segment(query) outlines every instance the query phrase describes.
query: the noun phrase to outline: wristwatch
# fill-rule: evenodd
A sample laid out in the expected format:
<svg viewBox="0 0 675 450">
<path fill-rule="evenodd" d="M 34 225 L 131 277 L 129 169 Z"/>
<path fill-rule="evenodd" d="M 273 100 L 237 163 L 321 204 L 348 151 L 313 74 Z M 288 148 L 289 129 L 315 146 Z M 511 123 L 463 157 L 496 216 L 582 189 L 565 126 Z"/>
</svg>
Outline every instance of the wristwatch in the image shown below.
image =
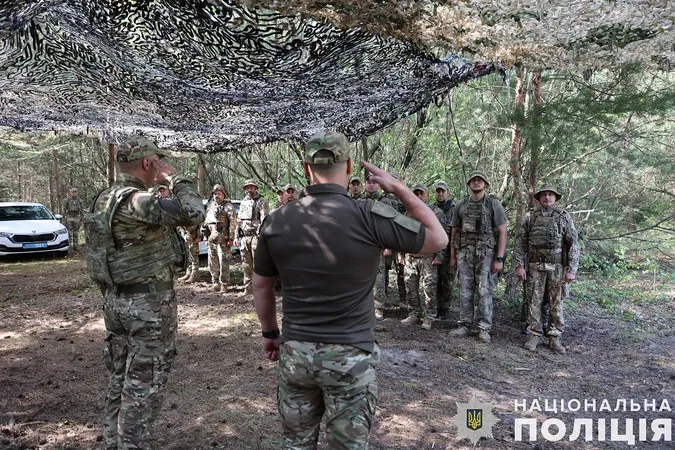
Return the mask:
<svg viewBox="0 0 675 450">
<path fill-rule="evenodd" d="M 267 339 L 275 339 L 279 337 L 280 336 L 280 332 L 278 328 L 272 331 L 262 331 L 262 336 Z"/>
<path fill-rule="evenodd" d="M 505 259 L 504 257 L 496 257 L 495 260 L 501 263 L 504 263 Z"/>
</svg>

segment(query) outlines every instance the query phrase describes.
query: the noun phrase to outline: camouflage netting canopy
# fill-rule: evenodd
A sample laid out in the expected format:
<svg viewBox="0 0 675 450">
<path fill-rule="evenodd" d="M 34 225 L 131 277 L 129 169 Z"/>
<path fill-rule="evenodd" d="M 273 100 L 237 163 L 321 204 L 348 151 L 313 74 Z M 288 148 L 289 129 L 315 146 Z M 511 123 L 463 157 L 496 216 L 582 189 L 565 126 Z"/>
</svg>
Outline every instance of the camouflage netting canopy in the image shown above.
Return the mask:
<svg viewBox="0 0 675 450">
<path fill-rule="evenodd" d="M 251 144 L 284 139 L 303 139 L 322 127 L 341 130 L 352 140 L 372 133 L 424 107 L 457 84 L 496 71 L 493 62 L 470 63 L 460 58 L 440 60 L 416 45 L 354 28 L 343 28 L 297 14 L 285 15 L 257 6 L 248 8 L 228 0 L 197 1 L 177 0 L 0 0 L 0 126 L 26 130 L 100 131 L 106 140 L 117 141 L 124 135 L 139 132 L 155 138 L 160 146 L 205 151 L 225 151 Z"/>
</svg>

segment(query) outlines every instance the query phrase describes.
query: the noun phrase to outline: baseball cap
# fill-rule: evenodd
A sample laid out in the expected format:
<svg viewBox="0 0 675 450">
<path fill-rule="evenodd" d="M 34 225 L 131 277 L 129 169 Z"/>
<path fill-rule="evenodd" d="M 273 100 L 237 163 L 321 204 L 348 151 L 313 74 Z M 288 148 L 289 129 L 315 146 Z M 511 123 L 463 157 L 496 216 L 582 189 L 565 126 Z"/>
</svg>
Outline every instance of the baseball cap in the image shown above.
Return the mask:
<svg viewBox="0 0 675 450">
<path fill-rule="evenodd" d="M 339 132 L 333 131 L 320 131 L 312 136 L 306 143 L 303 159 L 309 164 L 333 164 L 350 160 L 349 144 L 345 135 Z M 316 153 L 322 150 L 326 150 L 332 153 L 332 157 L 315 157 Z"/>
<path fill-rule="evenodd" d="M 136 135 L 128 138 L 118 147 L 117 158 L 116 156 L 118 162 L 129 162 L 137 160 L 156 154 L 161 158 L 169 156 L 169 154 L 158 148 L 155 143 L 146 137 Z"/>
</svg>

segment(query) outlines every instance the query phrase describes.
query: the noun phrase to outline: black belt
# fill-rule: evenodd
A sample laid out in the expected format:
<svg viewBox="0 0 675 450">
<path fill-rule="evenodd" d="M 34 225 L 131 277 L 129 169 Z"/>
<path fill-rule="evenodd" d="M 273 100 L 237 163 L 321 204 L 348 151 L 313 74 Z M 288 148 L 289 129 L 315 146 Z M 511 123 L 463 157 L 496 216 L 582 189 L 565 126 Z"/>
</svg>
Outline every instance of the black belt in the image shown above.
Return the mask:
<svg viewBox="0 0 675 450">
<path fill-rule="evenodd" d="M 154 292 L 159 292 L 163 291 L 172 290 L 174 286 L 172 281 L 162 281 L 157 283 L 127 284 L 128 285 L 123 284 L 117 285 L 116 288 L 117 292 L 121 294 L 142 294 Z"/>
</svg>

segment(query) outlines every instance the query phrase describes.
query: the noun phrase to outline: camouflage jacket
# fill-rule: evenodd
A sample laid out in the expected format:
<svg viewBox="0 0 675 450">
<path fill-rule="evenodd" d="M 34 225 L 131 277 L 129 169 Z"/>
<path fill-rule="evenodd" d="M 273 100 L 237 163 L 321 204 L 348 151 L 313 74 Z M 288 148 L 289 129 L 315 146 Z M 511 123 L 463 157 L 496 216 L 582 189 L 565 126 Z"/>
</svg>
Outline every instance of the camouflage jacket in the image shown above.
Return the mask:
<svg viewBox="0 0 675 450">
<path fill-rule="evenodd" d="M 364 193 L 362 192 L 357 193 L 359 194 L 352 194 L 350 190 L 349 195 L 352 200 L 359 200 L 364 198 Z"/>
<path fill-rule="evenodd" d="M 452 225 L 452 217 L 454 213 L 455 205 L 452 199 L 448 199 L 442 204 L 435 203 L 435 206 L 441 210 L 442 216 L 440 220 L 449 238 L 451 237 Z"/>
<path fill-rule="evenodd" d="M 189 245 L 194 244 L 197 239 L 201 237 L 201 233 L 200 226 L 196 225 L 197 226 L 184 226 L 178 227 L 178 230 Z"/>
<path fill-rule="evenodd" d="M 278 202 L 271 208 L 270 213 L 275 211 L 279 209 L 283 206 L 287 204 L 289 202 L 285 203 L 282 203 Z"/>
<path fill-rule="evenodd" d="M 527 213 L 521 221 L 519 233 L 516 238 L 515 251 L 515 266 L 527 269 L 526 262 L 538 269 L 545 270 L 547 264 L 561 263 L 565 266 L 565 270 L 575 276 L 578 269 L 580 253 L 576 228 L 570 215 L 564 209 L 554 206 L 553 211 L 545 216 L 540 207 L 535 208 Z M 533 247 L 531 239 L 535 222 L 542 217 L 553 217 L 541 227 L 546 231 L 550 226 L 550 232 L 557 243 L 551 249 L 543 250 L 551 255 L 560 255 L 560 260 L 555 259 L 551 261 L 536 261 L 542 252 L 542 250 Z M 544 259 L 548 255 L 543 255 Z"/>
<path fill-rule="evenodd" d="M 247 195 L 241 202 L 239 210 L 238 217 L 240 228 L 245 236 L 258 235 L 260 227 L 265 218 L 269 213 L 269 207 L 267 201 L 257 192 L 255 198 L 251 198 Z"/>
<path fill-rule="evenodd" d="M 213 235 L 220 235 L 224 236 L 226 240 L 232 240 L 236 239 L 237 220 L 235 208 L 227 198 L 219 204 L 214 200 L 208 203 L 207 207 L 205 224 L 209 227 L 210 234 L 209 239 L 212 240 L 217 237 Z"/>
<path fill-rule="evenodd" d="M 446 247 L 441 250 L 432 254 L 417 254 L 411 255 L 416 257 L 425 256 L 432 256 L 436 259 L 442 262 L 445 261 L 449 261 L 449 257 L 448 248 Z M 430 208 L 441 223 L 444 217 L 444 211 L 438 207 L 434 204 L 428 204 L 427 206 Z M 406 216 L 410 216 L 406 212 Z"/>
<path fill-rule="evenodd" d="M 399 198 L 394 195 L 390 193 L 386 193 L 378 200 L 390 206 L 400 213 L 405 215 L 406 211 L 405 208 Z"/>
<path fill-rule="evenodd" d="M 371 199 L 375 201 L 380 201 L 382 197 L 381 193 L 378 190 L 376 193 L 370 194 L 366 192 L 364 192 L 359 200 L 364 200 Z"/>
<path fill-rule="evenodd" d="M 63 206 L 63 216 L 70 219 L 77 218 L 82 219 L 84 212 L 84 205 L 81 199 L 69 197 L 65 202 Z"/>
<path fill-rule="evenodd" d="M 138 255 L 128 264 L 141 268 L 145 275 L 124 280 L 125 284 L 162 281 L 171 281 L 173 277 L 173 267 L 170 261 L 158 260 L 155 254 L 144 252 L 143 248 L 180 225 L 187 226 L 199 225 L 205 217 L 203 204 L 195 185 L 188 179 L 175 175 L 170 178 L 170 189 L 175 195 L 171 198 L 161 199 L 149 192 L 141 180 L 131 175 L 122 173 L 117 183 L 102 193 L 96 202 L 95 208 L 104 208 L 108 192 L 125 187 L 136 188 L 140 190 L 128 197 L 116 210 L 112 219 L 112 232 L 117 252 Z"/>
</svg>

